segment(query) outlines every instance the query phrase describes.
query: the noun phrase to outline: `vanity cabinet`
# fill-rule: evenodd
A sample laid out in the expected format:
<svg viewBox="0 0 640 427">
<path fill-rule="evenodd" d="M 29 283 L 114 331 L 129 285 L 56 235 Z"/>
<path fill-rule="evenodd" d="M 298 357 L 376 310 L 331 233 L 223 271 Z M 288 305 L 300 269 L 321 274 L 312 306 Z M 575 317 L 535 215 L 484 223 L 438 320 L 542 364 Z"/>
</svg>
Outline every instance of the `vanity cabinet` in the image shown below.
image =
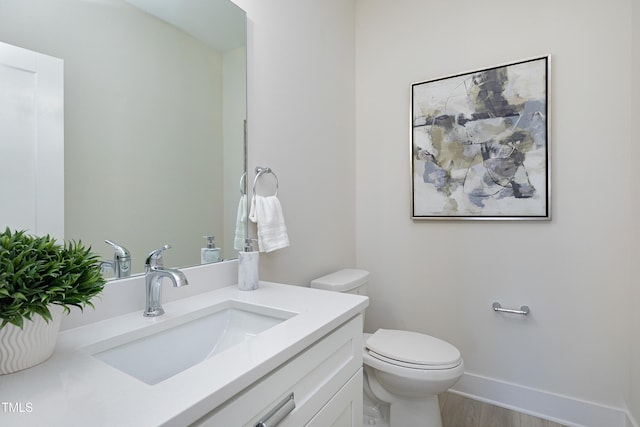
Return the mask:
<svg viewBox="0 0 640 427">
<path fill-rule="evenodd" d="M 295 406 L 278 424 L 273 424 L 275 416 L 264 425 L 284 427 L 299 427 L 303 426 L 316 427 L 353 427 L 362 425 L 362 315 L 359 314 L 335 329 L 298 354 L 197 421 L 192 425 L 205 427 L 238 426 L 253 427 L 264 421 L 279 407 L 283 406 L 282 412 L 287 413 L 292 405 L 289 399 L 292 393 Z"/>
</svg>

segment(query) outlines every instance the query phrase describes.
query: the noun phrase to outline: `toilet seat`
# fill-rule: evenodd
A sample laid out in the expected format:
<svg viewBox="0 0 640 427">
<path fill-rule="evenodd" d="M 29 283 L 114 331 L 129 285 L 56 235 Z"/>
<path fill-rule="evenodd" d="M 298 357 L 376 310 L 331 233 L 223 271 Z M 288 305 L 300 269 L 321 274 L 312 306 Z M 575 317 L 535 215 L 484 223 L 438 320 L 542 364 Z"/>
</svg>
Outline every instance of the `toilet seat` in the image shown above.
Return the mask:
<svg viewBox="0 0 640 427">
<path fill-rule="evenodd" d="M 367 338 L 365 345 L 368 353 L 373 357 L 384 362 L 403 367 L 422 370 L 441 370 L 454 368 L 462 363 L 461 355 L 458 349 L 446 341 L 427 335 L 409 331 L 380 329 Z"/>
</svg>

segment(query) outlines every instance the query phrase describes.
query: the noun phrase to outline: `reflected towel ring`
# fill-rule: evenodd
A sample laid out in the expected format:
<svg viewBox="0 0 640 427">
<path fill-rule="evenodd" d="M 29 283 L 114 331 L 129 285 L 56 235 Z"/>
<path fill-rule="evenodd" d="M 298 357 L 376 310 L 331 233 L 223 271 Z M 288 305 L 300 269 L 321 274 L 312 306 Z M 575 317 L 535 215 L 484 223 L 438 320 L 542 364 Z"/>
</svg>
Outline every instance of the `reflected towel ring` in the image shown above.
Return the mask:
<svg viewBox="0 0 640 427">
<path fill-rule="evenodd" d="M 240 189 L 240 194 L 244 196 L 245 195 L 246 181 L 247 174 L 246 172 L 241 176 L 239 185 Z"/>
<path fill-rule="evenodd" d="M 256 195 L 256 184 L 259 178 L 264 174 L 270 174 L 274 176 L 276 186 L 274 195 L 272 196 L 277 196 L 279 187 L 278 179 L 276 175 L 270 168 L 266 167 L 256 167 L 255 171 L 256 175 L 254 179 L 253 188 L 253 194 Z"/>
</svg>

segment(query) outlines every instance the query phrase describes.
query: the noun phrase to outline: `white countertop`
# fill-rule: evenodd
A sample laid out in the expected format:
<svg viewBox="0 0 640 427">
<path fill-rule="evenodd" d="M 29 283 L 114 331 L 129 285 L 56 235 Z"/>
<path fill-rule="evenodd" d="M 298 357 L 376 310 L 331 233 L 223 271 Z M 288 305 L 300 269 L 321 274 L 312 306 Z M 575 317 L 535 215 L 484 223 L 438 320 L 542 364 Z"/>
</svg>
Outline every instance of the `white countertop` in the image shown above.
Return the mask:
<svg viewBox="0 0 640 427">
<path fill-rule="evenodd" d="M 0 426 L 132 426 L 187 425 L 221 404 L 366 308 L 368 301 L 366 297 L 318 290 L 303 287 L 261 282 L 258 291 L 240 291 L 234 285 L 164 304 L 165 315 L 155 318 L 144 318 L 141 312 L 132 313 L 61 332 L 54 353 L 50 359 L 40 365 L 9 375 L 0 375 Z M 87 353 L 83 348 L 131 331 L 176 318 L 183 315 L 228 300 L 233 300 L 298 313 L 291 318 L 263 332 L 247 343 L 242 343 L 155 385 L 149 385 L 106 364 Z"/>
</svg>

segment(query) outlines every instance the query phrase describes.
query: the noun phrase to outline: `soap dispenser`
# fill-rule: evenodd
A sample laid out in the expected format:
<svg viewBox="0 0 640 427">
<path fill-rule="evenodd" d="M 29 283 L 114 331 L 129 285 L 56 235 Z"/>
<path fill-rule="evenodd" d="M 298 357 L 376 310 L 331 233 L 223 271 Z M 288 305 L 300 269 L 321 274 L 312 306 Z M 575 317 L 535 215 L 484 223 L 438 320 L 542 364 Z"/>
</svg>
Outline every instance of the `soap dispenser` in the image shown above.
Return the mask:
<svg viewBox="0 0 640 427">
<path fill-rule="evenodd" d="M 258 288 L 259 252 L 253 250 L 253 244 L 257 239 L 245 239 L 245 246 L 244 251 L 239 251 L 238 264 L 238 289 L 246 291 L 255 290 Z"/>
<path fill-rule="evenodd" d="M 206 247 L 201 248 L 201 264 L 220 262 L 220 248 L 217 248 L 214 243 L 215 236 L 211 235 L 212 236 L 203 236 L 204 239 L 207 239 L 207 243 Z"/>
</svg>

